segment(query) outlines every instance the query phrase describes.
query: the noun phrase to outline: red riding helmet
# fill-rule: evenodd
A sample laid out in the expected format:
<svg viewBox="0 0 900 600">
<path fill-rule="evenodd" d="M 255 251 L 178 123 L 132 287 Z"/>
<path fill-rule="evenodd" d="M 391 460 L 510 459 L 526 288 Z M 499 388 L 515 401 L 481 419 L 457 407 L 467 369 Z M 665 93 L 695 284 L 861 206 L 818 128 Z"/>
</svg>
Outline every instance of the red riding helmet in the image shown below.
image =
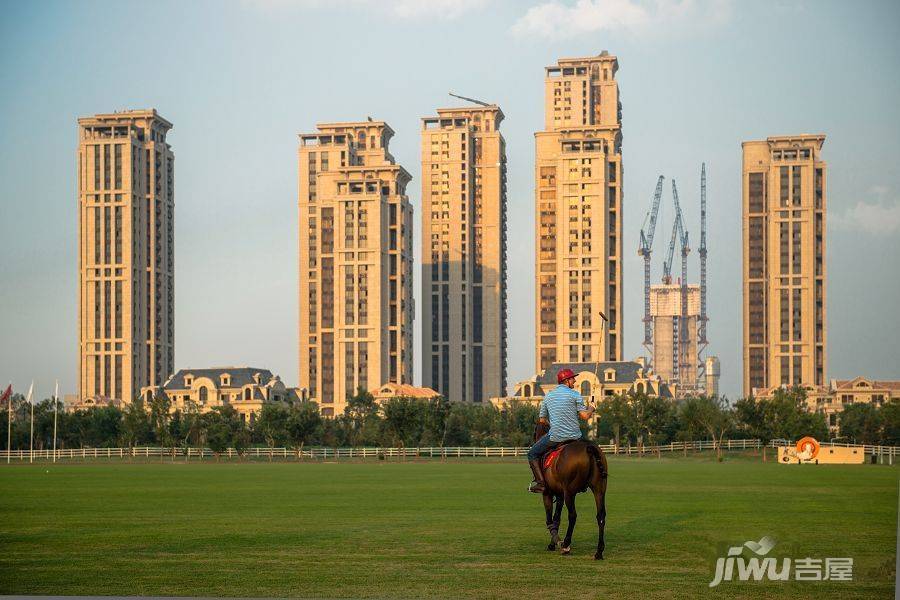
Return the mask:
<svg viewBox="0 0 900 600">
<path fill-rule="evenodd" d="M 557 379 L 559 384 L 561 384 L 568 379 L 576 377 L 575 373 L 570 369 L 566 368 L 559 371 L 557 375 Z"/>
</svg>

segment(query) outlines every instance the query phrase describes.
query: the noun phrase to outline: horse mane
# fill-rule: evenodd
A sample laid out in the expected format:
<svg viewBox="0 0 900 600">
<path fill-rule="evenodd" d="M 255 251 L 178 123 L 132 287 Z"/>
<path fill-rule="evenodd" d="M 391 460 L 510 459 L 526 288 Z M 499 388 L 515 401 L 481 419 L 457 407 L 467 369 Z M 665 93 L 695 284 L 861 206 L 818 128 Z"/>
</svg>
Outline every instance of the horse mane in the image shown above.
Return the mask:
<svg viewBox="0 0 900 600">
<path fill-rule="evenodd" d="M 535 428 L 533 438 L 534 443 L 544 435 L 549 432 L 549 425 L 545 422 L 538 420 L 535 425 Z"/>
</svg>

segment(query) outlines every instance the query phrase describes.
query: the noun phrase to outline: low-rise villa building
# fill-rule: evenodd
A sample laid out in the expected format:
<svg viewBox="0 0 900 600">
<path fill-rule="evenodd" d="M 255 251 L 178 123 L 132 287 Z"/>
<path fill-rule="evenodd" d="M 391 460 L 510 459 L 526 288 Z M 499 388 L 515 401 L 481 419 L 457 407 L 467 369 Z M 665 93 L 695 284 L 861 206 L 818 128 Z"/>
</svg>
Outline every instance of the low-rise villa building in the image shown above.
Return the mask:
<svg viewBox="0 0 900 600">
<path fill-rule="evenodd" d="M 806 396 L 805 400 L 807 410 L 824 414 L 831 433 L 838 433 L 840 424 L 840 414 L 846 406 L 853 404 L 871 404 L 878 407 L 892 401 L 900 401 L 900 381 L 892 380 L 875 380 L 860 376 L 853 379 L 845 380 L 832 379 L 829 386 L 802 386 Z M 778 389 L 790 389 L 790 386 L 778 386 L 762 390 L 756 390 L 758 398 L 771 398 Z"/>
<path fill-rule="evenodd" d="M 166 381 L 163 386 L 148 386 L 141 389 L 141 395 L 145 403 L 149 403 L 157 393 L 163 393 L 170 399 L 172 411 L 195 407 L 202 413 L 208 412 L 219 406 L 231 405 L 240 415 L 243 421 L 252 424 L 265 403 L 272 402 L 288 404 L 295 400 L 296 392 L 292 389 L 286 387 L 279 377 L 267 369 L 247 367 L 224 367 L 220 368 L 192 369 L 181 369 Z"/>
<path fill-rule="evenodd" d="M 428 387 L 418 387 L 407 384 L 400 384 L 391 382 L 383 385 L 372 394 L 375 400 L 380 403 L 393 398 L 408 398 L 424 400 L 429 400 L 435 398 L 440 397 L 440 393 Z"/>
<path fill-rule="evenodd" d="M 124 404 L 122 400 L 114 398 L 110 398 L 102 396 L 92 396 L 81 399 L 77 394 L 72 395 L 66 395 L 63 401 L 63 410 L 68 411 L 88 410 L 94 408 L 112 407 L 120 409 L 124 408 Z"/>
<path fill-rule="evenodd" d="M 576 375 L 575 389 L 579 391 L 587 402 L 592 400 L 598 402 L 604 399 L 631 392 L 671 399 L 675 397 L 675 389 L 645 366 L 642 362 L 638 361 L 622 361 L 570 363 L 554 363 L 548 368 L 528 380 L 517 383 L 512 396 L 490 398 L 491 402 L 498 406 L 508 402 L 521 402 L 540 403 L 546 394 L 558 385 L 556 377 L 557 372 L 566 368 L 571 369 Z"/>
</svg>

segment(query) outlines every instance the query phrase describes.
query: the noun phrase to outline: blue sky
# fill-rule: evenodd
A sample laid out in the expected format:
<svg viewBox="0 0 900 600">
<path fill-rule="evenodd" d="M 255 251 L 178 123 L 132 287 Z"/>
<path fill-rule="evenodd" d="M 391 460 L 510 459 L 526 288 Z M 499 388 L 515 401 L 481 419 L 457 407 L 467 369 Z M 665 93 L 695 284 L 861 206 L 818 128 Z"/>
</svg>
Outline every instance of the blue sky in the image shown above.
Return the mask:
<svg viewBox="0 0 900 600">
<path fill-rule="evenodd" d="M 0 37 L 0 378 L 22 389 L 34 378 L 38 397 L 48 396 L 57 377 L 63 394 L 77 390 L 77 202 L 74 173 L 78 115 L 154 106 L 175 125 L 169 137 L 176 156 L 176 362 L 179 367 L 245 364 L 271 368 L 291 386 L 297 382 L 296 203 L 296 133 L 313 130 L 317 121 L 386 119 L 397 132 L 391 152 L 414 176 L 409 193 L 419 223 L 419 120 L 440 106 L 457 105 L 448 90 L 501 104 L 509 159 L 510 381 L 528 378 L 533 370 L 533 133 L 542 128 L 543 68 L 562 56 L 593 55 L 605 49 L 618 56 L 624 132 L 625 356 L 641 354 L 642 266 L 636 252 L 638 235 L 658 174 L 676 178 L 692 239 L 699 240 L 699 169 L 704 160 L 709 172 L 710 353 L 721 357 L 723 391 L 733 398 L 741 392 L 740 181 L 741 141 L 774 135 L 810 132 L 827 134 L 823 155 L 829 166 L 827 261 L 828 377 L 900 378 L 896 301 L 900 294 L 900 170 L 896 167 L 900 122 L 900 5 L 892 2 L 738 2 L 603 0 L 558 1 L 414 0 L 248 0 L 241 2 L 2 2 Z M 672 214 L 667 204 L 661 218 L 653 277 L 657 280 Z M 692 254 L 691 279 L 697 274 L 696 253 Z"/>
</svg>

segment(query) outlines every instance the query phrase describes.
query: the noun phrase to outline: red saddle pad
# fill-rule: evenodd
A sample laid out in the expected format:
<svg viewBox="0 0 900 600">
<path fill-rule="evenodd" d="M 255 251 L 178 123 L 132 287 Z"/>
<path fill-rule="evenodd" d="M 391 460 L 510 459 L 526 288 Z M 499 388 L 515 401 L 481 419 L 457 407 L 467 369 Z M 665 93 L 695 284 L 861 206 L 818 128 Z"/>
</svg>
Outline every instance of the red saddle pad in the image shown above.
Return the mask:
<svg viewBox="0 0 900 600">
<path fill-rule="evenodd" d="M 544 458 L 543 465 L 545 470 L 550 468 L 555 461 L 558 456 L 561 452 L 564 446 L 560 446 L 546 454 Z"/>
</svg>

